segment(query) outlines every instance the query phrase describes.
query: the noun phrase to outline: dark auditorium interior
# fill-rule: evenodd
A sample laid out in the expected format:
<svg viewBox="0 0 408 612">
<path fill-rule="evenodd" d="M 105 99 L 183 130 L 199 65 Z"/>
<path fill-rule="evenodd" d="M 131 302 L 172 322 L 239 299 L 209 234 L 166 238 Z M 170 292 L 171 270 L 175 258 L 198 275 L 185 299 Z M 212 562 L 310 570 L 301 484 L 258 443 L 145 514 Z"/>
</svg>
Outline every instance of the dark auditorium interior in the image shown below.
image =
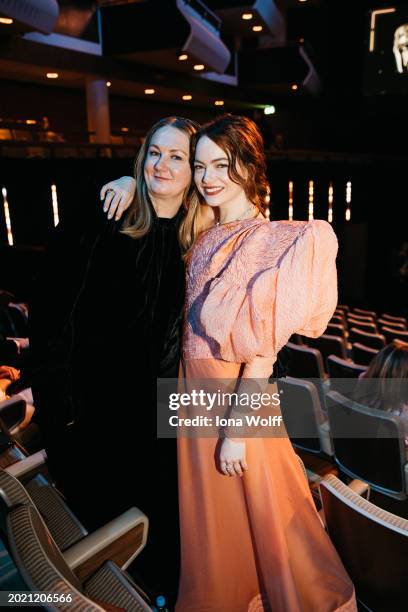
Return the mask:
<svg viewBox="0 0 408 612">
<path fill-rule="evenodd" d="M 136 506 L 94 531 L 73 510 L 52 479 L 30 387 L 35 368 L 30 355 L 29 307 L 54 229 L 68 220 L 80 226 L 90 210 L 101 209 L 100 190 L 108 181 L 133 174 L 135 158 L 150 126 L 161 118 L 175 115 L 204 123 L 226 113 L 250 117 L 263 135 L 269 185 L 269 220 L 328 220 L 338 239 L 338 304 L 323 335 L 313 339 L 294 333 L 281 351 L 286 373 L 276 381 L 285 396 L 282 413 L 288 435 L 305 472 L 316 508 L 355 588 L 358 610 L 373 612 L 405 611 L 408 594 L 408 434 L 408 362 L 393 375 L 407 401 L 398 416 L 387 406 L 380 408 L 356 397 L 357 387 L 366 377 L 381 378 L 374 365 L 387 350 L 408 351 L 408 0 L 17 0 L 0 0 L 0 438 L 0 606 L 10 604 L 7 593 L 53 593 L 56 599 L 36 599 L 46 609 L 79 610 L 172 611 L 172 604 L 143 577 L 132 569 L 149 540 L 148 516 Z M 108 363 L 100 384 L 121 385 L 119 363 Z M 108 427 L 120 438 L 123 425 L 113 410 Z M 105 313 L 120 320 L 121 304 L 116 313 Z M 105 274 L 117 274 L 114 265 Z"/>
</svg>

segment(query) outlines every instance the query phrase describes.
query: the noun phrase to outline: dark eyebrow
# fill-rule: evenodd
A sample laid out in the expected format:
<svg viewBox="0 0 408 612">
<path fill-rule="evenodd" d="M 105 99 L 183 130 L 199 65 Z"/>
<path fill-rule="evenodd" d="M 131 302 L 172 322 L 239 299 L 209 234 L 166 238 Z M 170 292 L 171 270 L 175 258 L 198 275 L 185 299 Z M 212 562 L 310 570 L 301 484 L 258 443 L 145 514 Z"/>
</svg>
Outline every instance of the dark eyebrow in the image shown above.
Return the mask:
<svg viewBox="0 0 408 612">
<path fill-rule="evenodd" d="M 178 149 L 171 149 L 170 152 L 172 153 L 177 152 L 182 153 L 187 156 L 187 154 L 184 150 Z M 153 147 L 157 147 L 155 148 L 159 149 L 161 148 L 157 145 L 153 143 L 151 143 L 150 146 Z"/>
<path fill-rule="evenodd" d="M 217 158 L 210 161 L 210 163 L 213 163 L 221 161 L 225 161 L 229 162 L 228 158 L 224 157 L 225 158 Z M 203 162 L 200 161 L 196 159 L 195 158 L 194 163 L 200 163 L 204 165 Z"/>
</svg>

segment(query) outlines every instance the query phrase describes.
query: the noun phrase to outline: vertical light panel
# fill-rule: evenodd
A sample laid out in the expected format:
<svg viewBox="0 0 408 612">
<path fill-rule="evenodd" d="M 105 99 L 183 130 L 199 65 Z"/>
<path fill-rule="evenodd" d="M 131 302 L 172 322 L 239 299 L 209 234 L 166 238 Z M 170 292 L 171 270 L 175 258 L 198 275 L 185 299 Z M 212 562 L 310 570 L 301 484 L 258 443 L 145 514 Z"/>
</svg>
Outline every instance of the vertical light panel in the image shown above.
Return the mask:
<svg viewBox="0 0 408 612">
<path fill-rule="evenodd" d="M 269 185 L 267 187 L 267 193 L 265 196 L 264 201 L 266 205 L 265 214 L 268 219 L 270 216 L 270 208 L 269 208 L 271 197 L 270 198 L 271 189 Z"/>
<path fill-rule="evenodd" d="M 289 181 L 288 188 L 288 200 L 289 204 L 288 209 L 288 218 L 291 222 L 293 219 L 293 181 Z"/>
<path fill-rule="evenodd" d="M 333 197 L 334 191 L 332 182 L 329 183 L 328 196 L 328 222 L 331 223 L 333 222 Z"/>
<path fill-rule="evenodd" d="M 351 217 L 351 203 L 352 185 L 351 181 L 348 181 L 346 185 L 346 206 L 345 217 L 346 221 L 350 221 Z"/>
<path fill-rule="evenodd" d="M 308 189 L 309 195 L 308 216 L 309 221 L 313 220 L 314 216 L 314 181 L 312 180 L 310 181 L 309 182 L 309 191 Z"/>
<path fill-rule="evenodd" d="M 7 236 L 8 243 L 11 247 L 14 244 L 11 226 L 11 221 L 10 217 L 9 206 L 7 196 L 7 190 L 3 185 L 2 190 L 3 202 L 5 221 L 6 222 Z"/>
<path fill-rule="evenodd" d="M 59 220 L 58 202 L 56 185 L 52 183 L 51 187 L 52 205 L 53 211 L 54 227 L 58 226 Z"/>
</svg>

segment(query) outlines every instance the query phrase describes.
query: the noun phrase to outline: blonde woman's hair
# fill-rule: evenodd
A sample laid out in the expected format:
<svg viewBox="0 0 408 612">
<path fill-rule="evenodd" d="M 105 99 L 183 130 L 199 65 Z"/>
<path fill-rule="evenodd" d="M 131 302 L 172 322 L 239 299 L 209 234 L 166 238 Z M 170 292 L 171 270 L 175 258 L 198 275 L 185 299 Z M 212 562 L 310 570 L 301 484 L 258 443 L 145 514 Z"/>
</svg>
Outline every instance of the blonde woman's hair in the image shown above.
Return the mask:
<svg viewBox="0 0 408 612">
<path fill-rule="evenodd" d="M 140 238 L 148 233 L 152 226 L 154 215 L 154 210 L 152 202 L 148 192 L 147 186 L 144 175 L 144 166 L 152 138 L 157 131 L 162 128 L 168 126 L 175 128 L 186 134 L 190 138 L 197 130 L 199 126 L 196 122 L 180 117 L 172 116 L 163 119 L 159 121 L 150 128 L 136 158 L 134 168 L 134 176 L 136 183 L 135 195 L 132 203 L 128 210 L 121 232 L 135 239 Z M 182 203 L 187 213 L 180 226 L 180 241 L 184 249 L 191 245 L 188 238 L 195 230 L 197 223 L 192 214 L 200 214 L 200 209 L 195 205 L 190 213 L 190 199 L 195 200 L 195 191 L 191 184 L 186 190 Z"/>
</svg>

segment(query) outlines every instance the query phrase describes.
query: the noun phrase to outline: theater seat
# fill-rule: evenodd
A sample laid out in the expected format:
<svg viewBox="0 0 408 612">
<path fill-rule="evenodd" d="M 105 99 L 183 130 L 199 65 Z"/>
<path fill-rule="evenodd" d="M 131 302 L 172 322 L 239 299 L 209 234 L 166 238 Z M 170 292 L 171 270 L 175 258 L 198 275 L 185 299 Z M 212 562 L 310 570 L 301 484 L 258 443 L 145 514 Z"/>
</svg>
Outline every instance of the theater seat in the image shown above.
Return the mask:
<svg viewBox="0 0 408 612">
<path fill-rule="evenodd" d="M 367 370 L 367 366 L 357 364 L 351 361 L 348 361 L 339 357 L 335 355 L 329 355 L 327 359 L 328 371 L 331 379 L 338 378 L 358 378 L 361 374 Z"/>
<path fill-rule="evenodd" d="M 71 511 L 57 491 L 43 475 L 37 473 L 41 465 L 41 457 L 36 458 L 31 456 L 8 469 L 0 471 L 0 496 L 5 506 L 9 509 L 20 503 L 31 505 L 39 512 L 59 549 L 67 554 L 69 558 L 69 564 L 82 572 L 84 563 L 89 567 L 90 563 L 89 558 L 103 554 L 106 558 L 107 550 L 114 546 L 121 549 L 115 553 L 115 558 L 120 559 L 121 567 L 127 567 L 130 563 L 141 551 L 144 547 L 147 539 L 148 521 L 146 516 L 137 508 L 132 508 L 104 526 L 90 534 L 86 530 Z M 25 485 L 16 477 L 24 478 Z"/>
<path fill-rule="evenodd" d="M 383 313 L 381 316 L 382 319 L 387 319 L 391 322 L 401 323 L 405 324 L 406 327 L 407 325 L 407 319 L 404 317 L 390 315 L 386 313 Z"/>
<path fill-rule="evenodd" d="M 375 355 L 379 352 L 378 349 L 374 349 L 358 342 L 352 344 L 352 349 L 353 361 L 360 364 L 369 366 L 371 362 Z"/>
<path fill-rule="evenodd" d="M 11 398 L 11 399 L 0 402 L 0 468 L 5 468 L 23 459 L 27 456 L 27 452 L 18 442 L 10 431 L 17 429 L 26 418 L 26 402 L 20 398 Z"/>
<path fill-rule="evenodd" d="M 403 331 L 394 329 L 391 327 L 383 327 L 382 330 L 382 334 L 385 336 L 387 344 L 391 343 L 394 340 L 400 340 L 400 341 L 408 343 L 408 331 Z"/>
<path fill-rule="evenodd" d="M 56 490 L 42 474 L 38 474 L 29 480 L 25 486 L 16 478 L 4 470 L 0 470 L 0 496 L 7 507 L 11 508 L 18 504 L 32 504 L 38 509 L 59 549 L 63 551 L 86 536 L 88 532 L 75 517 Z"/>
<path fill-rule="evenodd" d="M 408 496 L 408 464 L 404 441 L 405 432 L 400 418 L 384 410 L 380 410 L 366 406 L 342 395 L 336 391 L 329 391 L 326 396 L 326 405 L 335 460 L 340 470 L 350 478 L 362 480 L 370 485 L 372 489 L 394 499 L 405 500 Z M 363 386 L 370 381 L 361 381 Z"/>
<path fill-rule="evenodd" d="M 407 606 L 408 556 L 408 521 L 381 509 L 363 498 L 330 473 L 320 481 L 320 491 L 326 526 L 331 539 L 355 587 L 357 599 L 362 605 L 361 609 L 381 612 L 406 610 Z"/>
<path fill-rule="evenodd" d="M 329 432 L 327 418 L 322 407 L 316 387 L 311 381 L 298 379 L 288 376 L 277 380 L 277 384 L 281 397 L 280 406 L 285 427 L 292 444 L 297 448 L 313 453 L 324 453 L 332 457 L 333 453 Z"/>
<path fill-rule="evenodd" d="M 317 338 L 305 338 L 304 341 L 309 347 L 319 350 L 323 358 L 325 368 L 325 372 L 328 372 L 327 359 L 329 355 L 336 355 L 343 359 L 347 359 L 345 340 L 337 336 L 325 334 Z"/>
<path fill-rule="evenodd" d="M 373 322 L 367 322 L 353 319 L 349 316 L 348 323 L 348 328 L 354 327 L 360 330 L 368 333 L 372 333 L 376 334 L 378 331 L 376 324 Z"/>
<path fill-rule="evenodd" d="M 325 393 L 327 382 L 326 383 L 327 376 L 324 369 L 322 356 L 319 350 L 303 345 L 297 345 L 288 342 L 286 346 L 289 350 L 288 355 L 288 372 L 289 376 L 301 379 L 310 379 L 316 387 L 318 392 L 321 404 L 324 410 L 325 402 Z"/>
<path fill-rule="evenodd" d="M 373 333 L 368 333 L 353 327 L 349 330 L 349 340 L 352 344 L 357 343 L 361 343 L 365 345 L 374 349 L 380 350 L 384 347 L 386 343 L 384 335 Z"/>
<path fill-rule="evenodd" d="M 365 309 L 357 308 L 353 308 L 352 311 L 358 315 L 365 316 L 371 316 L 374 318 L 378 317 L 377 316 L 377 313 L 374 311 L 370 311 Z"/>
<path fill-rule="evenodd" d="M 65 598 L 65 602 L 61 602 L 53 606 L 47 606 L 47 609 L 70 610 L 79 610 L 101 612 L 115 608 L 123 609 L 129 612 L 151 612 L 151 607 L 145 598 L 143 592 L 110 560 L 105 561 L 85 580 L 81 580 L 69 566 L 53 540 L 45 524 L 33 506 L 25 504 L 12 508 L 7 517 L 7 537 L 10 553 L 25 583 L 28 590 L 46 592 Z"/>
</svg>

